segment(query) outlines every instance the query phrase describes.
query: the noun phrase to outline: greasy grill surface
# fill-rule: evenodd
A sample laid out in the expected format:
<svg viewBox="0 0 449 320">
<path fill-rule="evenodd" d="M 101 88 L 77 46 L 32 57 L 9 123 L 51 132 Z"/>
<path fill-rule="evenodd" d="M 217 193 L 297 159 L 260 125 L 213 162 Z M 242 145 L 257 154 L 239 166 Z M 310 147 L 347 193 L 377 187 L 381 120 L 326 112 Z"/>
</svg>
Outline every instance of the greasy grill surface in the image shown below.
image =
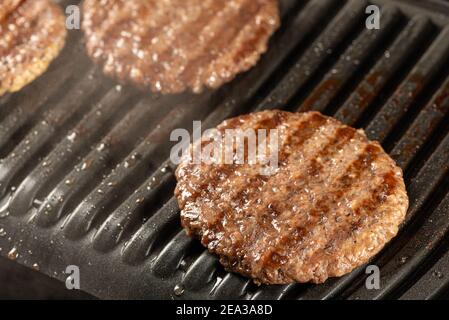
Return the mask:
<svg viewBox="0 0 449 320">
<path fill-rule="evenodd" d="M 305 1 L 281 0 L 282 27 L 273 37 L 268 51 L 256 67 L 216 92 L 207 91 L 199 95 L 158 96 L 141 93 L 132 88 L 117 86 L 92 65 L 84 52 L 81 33 L 71 31 L 65 49 L 46 74 L 20 92 L 0 97 L 0 254 L 61 280 L 65 279 L 63 272 L 68 265 L 80 266 L 83 290 L 102 298 L 300 298 L 415 298 L 438 297 L 447 294 L 447 279 L 449 223 L 449 66 L 449 40 L 448 6 L 432 0 L 425 9 L 422 1 L 373 1 L 383 5 L 380 31 L 366 30 L 364 20 L 367 2 L 356 0 L 343 1 L 329 0 Z M 319 110 L 348 124 L 365 128 L 370 139 L 378 139 L 403 169 L 410 200 L 410 209 L 398 236 L 371 261 L 381 269 L 381 290 L 366 290 L 364 267 L 342 278 L 332 279 L 321 285 L 297 284 L 286 286 L 254 286 L 249 279 L 224 272 L 215 258 L 181 230 L 177 203 L 173 196 L 174 168 L 167 159 L 172 144 L 168 143 L 171 130 L 182 127 L 191 128 L 193 120 L 203 120 L 203 128 L 215 126 L 226 118 L 247 112 L 281 107 L 290 110 Z"/>
</svg>

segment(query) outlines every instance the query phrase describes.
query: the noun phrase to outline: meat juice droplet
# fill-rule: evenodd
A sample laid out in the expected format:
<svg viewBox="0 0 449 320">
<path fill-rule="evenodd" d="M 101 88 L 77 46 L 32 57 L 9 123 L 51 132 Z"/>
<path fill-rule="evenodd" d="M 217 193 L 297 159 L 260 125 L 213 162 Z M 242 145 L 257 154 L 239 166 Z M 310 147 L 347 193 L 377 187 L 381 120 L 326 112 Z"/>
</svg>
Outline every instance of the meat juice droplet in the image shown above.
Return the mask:
<svg viewBox="0 0 449 320">
<path fill-rule="evenodd" d="M 184 289 L 185 290 L 183 286 L 179 284 L 177 284 L 174 288 L 173 292 L 175 295 L 176 296 L 180 296 L 184 293 Z"/>
<path fill-rule="evenodd" d="M 183 271 L 186 271 L 187 267 L 187 262 L 184 260 L 182 260 L 179 265 L 179 269 Z"/>
<path fill-rule="evenodd" d="M 0 219 L 8 217 L 10 213 L 8 212 L 10 211 L 5 210 L 4 211 L 0 211 Z"/>
<path fill-rule="evenodd" d="M 19 255 L 17 249 L 17 248 L 13 247 L 15 248 L 13 248 L 9 251 L 7 256 L 8 256 L 9 259 L 14 261 L 15 260 L 17 259 Z"/>
</svg>

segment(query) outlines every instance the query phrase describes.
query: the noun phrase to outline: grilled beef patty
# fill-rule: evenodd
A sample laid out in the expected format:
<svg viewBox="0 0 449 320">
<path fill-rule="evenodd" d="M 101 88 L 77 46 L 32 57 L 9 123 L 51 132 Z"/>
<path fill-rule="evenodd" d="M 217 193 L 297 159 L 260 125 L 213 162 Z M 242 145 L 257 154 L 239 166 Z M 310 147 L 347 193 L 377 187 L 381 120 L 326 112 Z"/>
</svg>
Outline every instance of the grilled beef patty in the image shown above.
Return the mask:
<svg viewBox="0 0 449 320">
<path fill-rule="evenodd" d="M 114 0 L 85 0 L 83 26 L 87 40 L 87 51 L 94 61 L 104 66 L 104 73 L 117 77 L 121 82 L 131 81 L 144 89 L 148 88 L 155 92 L 170 93 L 178 93 L 190 89 L 195 92 L 201 92 L 204 87 L 217 88 L 230 81 L 239 73 L 247 70 L 256 64 L 261 54 L 266 51 L 268 39 L 279 25 L 278 0 L 152 0 L 136 1 Z"/>
<path fill-rule="evenodd" d="M 45 71 L 52 60 L 57 56 L 64 45 L 66 33 L 65 22 L 65 18 L 59 7 L 48 0 L 6 0 L 2 2 L 0 9 L 0 96 L 7 92 L 16 92 L 39 76 Z"/>
<path fill-rule="evenodd" d="M 3 0 L 1 1 L 0 12 L 0 21 L 1 21 L 11 12 L 23 1 L 21 0 Z"/>
<path fill-rule="evenodd" d="M 185 159 L 179 166 L 176 173 L 178 184 L 175 192 L 180 206 L 182 223 L 188 234 L 199 238 L 209 251 L 217 254 L 226 269 L 253 278 L 257 283 L 280 284 L 295 282 L 308 282 L 321 283 L 330 277 L 341 276 L 364 264 L 377 253 L 397 234 L 399 225 L 404 219 L 408 206 L 408 199 L 401 170 L 377 142 L 369 141 L 363 131 L 354 129 L 316 112 L 294 113 L 279 111 L 267 111 L 234 118 L 224 122 L 217 128 L 222 135 L 227 128 L 279 129 L 279 168 L 272 176 L 260 175 L 260 164 L 220 165 L 193 164 Z M 203 138 L 202 143 L 205 147 L 210 141 Z"/>
</svg>

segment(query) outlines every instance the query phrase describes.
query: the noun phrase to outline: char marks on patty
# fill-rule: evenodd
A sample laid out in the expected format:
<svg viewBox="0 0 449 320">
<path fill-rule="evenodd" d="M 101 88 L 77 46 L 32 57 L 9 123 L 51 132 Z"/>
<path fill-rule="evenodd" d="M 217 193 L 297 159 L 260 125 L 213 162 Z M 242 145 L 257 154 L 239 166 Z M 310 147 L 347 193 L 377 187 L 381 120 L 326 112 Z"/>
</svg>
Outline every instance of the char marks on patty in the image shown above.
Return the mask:
<svg viewBox="0 0 449 320">
<path fill-rule="evenodd" d="M 247 70 L 256 64 L 261 54 L 266 51 L 269 38 L 279 25 L 278 0 L 154 0 L 136 1 L 114 0 L 85 0 L 83 26 L 87 40 L 87 51 L 94 61 L 103 66 L 105 73 L 115 77 L 124 82 L 130 81 L 145 89 L 165 93 L 179 93 L 189 89 L 195 92 L 201 92 L 205 87 L 216 88 L 232 80 L 237 74 Z"/>
<path fill-rule="evenodd" d="M 266 129 L 277 128 L 279 132 L 279 167 L 273 175 L 267 176 L 260 175 L 260 164 L 193 164 L 185 159 L 179 166 L 176 173 L 178 184 L 175 192 L 181 211 L 182 224 L 190 235 L 198 237 L 209 250 L 219 256 L 221 262 L 227 269 L 252 278 L 258 283 L 283 284 L 294 282 L 308 282 L 321 283 L 330 277 L 341 276 L 364 264 L 397 234 L 399 226 L 405 217 L 408 206 L 408 199 L 401 170 L 376 141 L 369 141 L 363 131 L 354 129 L 316 112 L 292 113 L 274 110 L 246 115 L 225 121 L 216 128 L 223 134 L 226 128 L 255 129 Z"/>
</svg>

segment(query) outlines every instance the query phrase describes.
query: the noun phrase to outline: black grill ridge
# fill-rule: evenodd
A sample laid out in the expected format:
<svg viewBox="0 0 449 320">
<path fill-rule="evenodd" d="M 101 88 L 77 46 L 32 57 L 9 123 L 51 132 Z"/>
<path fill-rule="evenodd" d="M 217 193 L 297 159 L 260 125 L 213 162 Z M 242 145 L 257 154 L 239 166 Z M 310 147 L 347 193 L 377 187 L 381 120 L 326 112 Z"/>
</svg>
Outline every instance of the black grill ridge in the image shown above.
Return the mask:
<svg viewBox="0 0 449 320">
<path fill-rule="evenodd" d="M 81 32 L 71 32 L 65 50 L 44 75 L 21 91 L 0 98 L 0 209 L 0 228 L 7 234 L 0 236 L 0 255 L 6 257 L 13 247 L 18 251 L 17 262 L 29 267 L 38 264 L 40 272 L 65 281 L 64 269 L 69 265 L 78 265 L 83 276 L 82 290 L 101 298 L 167 298 L 264 299 L 397 298 L 408 299 L 441 297 L 449 291 L 448 275 L 444 274 L 449 262 L 447 247 L 449 237 L 449 94 L 449 6 L 441 1 L 372 1 L 382 6 L 382 29 L 377 31 L 365 30 L 363 17 L 368 1 L 352 0 L 345 1 L 329 0 L 305 1 L 281 0 L 283 26 L 272 39 L 270 49 L 255 68 L 215 92 L 208 91 L 198 96 L 187 94 L 166 97 L 141 93 L 129 86 L 120 86 L 103 76 L 85 57 Z M 193 120 L 203 120 L 203 129 L 214 126 L 226 118 L 247 112 L 280 107 L 289 110 L 319 110 L 348 124 L 365 128 L 370 138 L 379 140 L 404 170 L 410 199 L 409 213 L 399 235 L 371 262 L 381 268 L 381 290 L 369 291 L 364 288 L 364 267 L 344 277 L 330 280 L 322 285 L 300 284 L 255 287 L 247 278 L 225 272 L 215 257 L 205 251 L 197 241 L 187 237 L 180 227 L 178 207 L 173 194 L 175 168 L 167 159 L 172 144 L 168 142 L 170 131 L 181 126 L 189 129 Z M 172 291 L 176 285 L 184 286 L 184 294 L 178 297 Z M 58 1 L 64 6 L 74 1 Z"/>
</svg>

